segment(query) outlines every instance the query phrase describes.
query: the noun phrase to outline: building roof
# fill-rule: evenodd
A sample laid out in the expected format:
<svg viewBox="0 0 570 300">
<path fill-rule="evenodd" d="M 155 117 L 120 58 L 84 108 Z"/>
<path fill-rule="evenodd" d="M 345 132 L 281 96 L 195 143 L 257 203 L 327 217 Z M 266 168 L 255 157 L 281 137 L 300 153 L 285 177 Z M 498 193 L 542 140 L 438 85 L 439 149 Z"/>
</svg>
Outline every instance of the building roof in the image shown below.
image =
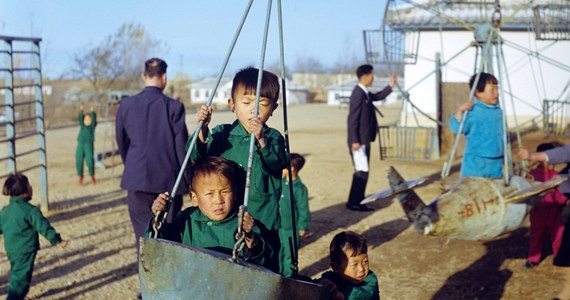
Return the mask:
<svg viewBox="0 0 570 300">
<path fill-rule="evenodd" d="M 473 29 L 481 24 L 490 23 L 495 12 L 496 2 L 492 0 L 427 0 L 405 1 L 393 1 L 386 12 L 384 18 L 384 24 L 394 30 L 407 31 L 444 30 L 460 30 Z M 566 0 L 496 0 L 501 6 L 500 12 L 501 16 L 501 31 L 522 31 L 533 30 L 534 22 L 534 7 L 555 7 L 556 11 L 564 10 L 570 12 L 570 3 Z M 567 27 L 568 20 L 559 24 Z"/>
</svg>

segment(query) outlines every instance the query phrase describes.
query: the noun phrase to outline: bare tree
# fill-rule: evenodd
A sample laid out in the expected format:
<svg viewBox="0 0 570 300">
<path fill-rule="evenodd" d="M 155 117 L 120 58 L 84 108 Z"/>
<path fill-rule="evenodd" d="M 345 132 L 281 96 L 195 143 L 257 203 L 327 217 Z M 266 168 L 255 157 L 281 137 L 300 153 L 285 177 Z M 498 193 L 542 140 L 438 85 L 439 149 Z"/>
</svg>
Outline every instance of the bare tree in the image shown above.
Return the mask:
<svg viewBox="0 0 570 300">
<path fill-rule="evenodd" d="M 98 45 L 93 47 L 89 47 L 77 53 L 73 57 L 74 65 L 71 73 L 75 78 L 88 80 L 91 84 L 95 93 L 112 88 L 129 88 L 140 83 L 138 78 L 142 70 L 142 62 L 149 58 L 149 54 L 154 53 L 162 47 L 162 42 L 156 39 L 149 34 L 142 25 L 129 23 L 121 26 L 116 33 L 108 36 Z"/>
<path fill-rule="evenodd" d="M 315 57 L 307 55 L 308 56 L 297 56 L 295 63 L 294 71 L 296 72 L 305 73 L 324 73 L 327 71 L 325 66 L 321 63 L 319 59 Z"/>
</svg>

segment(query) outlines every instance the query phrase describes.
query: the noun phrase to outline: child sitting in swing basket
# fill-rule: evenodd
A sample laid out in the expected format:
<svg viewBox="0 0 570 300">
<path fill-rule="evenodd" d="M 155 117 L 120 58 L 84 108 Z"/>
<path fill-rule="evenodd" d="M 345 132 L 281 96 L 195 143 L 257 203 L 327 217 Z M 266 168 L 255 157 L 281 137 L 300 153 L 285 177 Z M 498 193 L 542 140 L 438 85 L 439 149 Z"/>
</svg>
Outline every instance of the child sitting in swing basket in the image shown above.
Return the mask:
<svg viewBox="0 0 570 300">
<path fill-rule="evenodd" d="M 197 206 L 192 206 L 178 213 L 173 223 L 164 223 L 158 234 L 160 238 L 166 239 L 201 248 L 208 249 L 231 255 L 235 242 L 234 237 L 238 227 L 238 209 L 243 186 L 236 178 L 240 178 L 237 174 L 237 170 L 233 163 L 221 157 L 206 157 L 196 161 L 192 168 L 191 183 L 191 200 Z M 245 234 L 245 247 L 240 255 L 246 260 L 263 266 L 267 263 L 267 259 L 273 252 L 260 233 L 251 214 L 245 211 L 243 220 L 242 229 Z M 154 215 L 165 210 L 169 195 L 165 192 L 157 197 L 152 205 L 152 211 Z M 147 237 L 153 229 L 152 221 L 147 231 Z"/>
</svg>

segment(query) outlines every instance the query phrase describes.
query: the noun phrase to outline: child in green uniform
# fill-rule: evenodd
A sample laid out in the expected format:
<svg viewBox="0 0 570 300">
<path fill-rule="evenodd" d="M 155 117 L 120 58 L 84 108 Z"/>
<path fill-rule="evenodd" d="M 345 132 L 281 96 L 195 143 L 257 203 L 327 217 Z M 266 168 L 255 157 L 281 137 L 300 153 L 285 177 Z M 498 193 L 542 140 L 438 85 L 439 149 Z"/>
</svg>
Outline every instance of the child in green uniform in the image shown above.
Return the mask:
<svg viewBox="0 0 570 300">
<path fill-rule="evenodd" d="M 336 235 L 331 242 L 330 247 L 330 258 L 332 271 L 326 271 L 318 282 L 328 287 L 335 299 L 338 298 L 350 300 L 351 299 L 376 299 L 380 300 L 380 295 L 377 276 L 369 268 L 369 264 L 367 252 L 367 241 L 362 235 L 349 231 L 345 231 Z M 341 292 L 344 298 L 340 297 L 335 295 Z"/>
<path fill-rule="evenodd" d="M 9 175 L 3 186 L 3 194 L 10 197 L 10 203 L 0 211 L 0 234 L 4 234 L 4 242 L 6 253 L 10 263 L 11 268 L 10 279 L 8 285 L 8 294 L 6 299 L 24 299 L 29 290 L 34 264 L 36 254 L 39 249 L 39 243 L 38 232 L 48 240 L 53 245 L 57 244 L 62 248 L 66 247 L 67 241 L 63 240 L 42 214 L 39 208 L 28 203 L 32 199 L 33 191 L 26 176 L 19 174 Z"/>
<path fill-rule="evenodd" d="M 81 101 L 78 117 L 78 121 L 80 129 L 77 140 L 76 157 L 76 169 L 79 180 L 79 184 L 83 185 L 83 161 L 85 160 L 88 170 L 88 172 L 91 177 L 92 184 L 96 184 L 94 164 L 94 145 L 95 129 L 97 122 L 96 113 L 94 112 L 93 101 L 90 101 L 90 114 L 84 114 L 84 105 Z"/>
<path fill-rule="evenodd" d="M 299 246 L 301 238 L 307 235 L 311 219 L 308 203 L 308 194 L 307 189 L 299 177 L 298 173 L 304 165 L 305 159 L 302 155 L 295 153 L 291 153 L 291 172 L 293 193 L 295 204 L 295 223 L 298 234 L 293 234 L 291 201 L 288 169 L 284 168 L 282 182 L 283 186 L 279 209 L 281 221 L 281 226 L 279 233 L 281 244 L 280 256 L 282 269 L 280 273 L 287 277 L 291 277 L 293 274 L 291 262 L 291 254 L 292 252 L 290 238 L 294 236 L 296 239 L 296 245 Z"/>
<path fill-rule="evenodd" d="M 179 242 L 197 247 L 209 249 L 223 253 L 231 254 L 235 243 L 234 237 L 238 227 L 238 212 L 240 190 L 244 189 L 237 177 L 237 166 L 228 160 L 218 157 L 206 157 L 198 160 L 193 166 L 191 178 L 191 194 L 192 202 L 197 205 L 185 209 L 176 215 L 174 223 L 164 223 L 159 233 L 162 238 Z M 251 215 L 245 211 L 242 228 L 245 233 L 246 246 L 242 255 L 245 259 L 261 265 L 266 264 L 266 259 L 271 253 L 271 249 L 262 237 Z M 165 210 L 168 197 L 168 192 L 159 195 L 153 203 L 152 210 L 155 215 L 159 212 Z M 147 231 L 147 237 L 152 228 L 152 221 Z"/>
<path fill-rule="evenodd" d="M 278 105 L 279 89 L 279 81 L 276 75 L 266 71 L 262 72 L 262 85 L 260 89 L 258 114 L 254 115 L 257 81 L 259 70 L 251 66 L 240 71 L 235 75 L 228 105 L 238 118 L 231 124 L 224 124 L 214 127 L 210 133 L 208 126 L 212 113 L 212 107 L 202 106 L 196 115 L 196 121 L 204 121 L 202 128 L 199 133 L 199 140 L 192 152 L 192 160 L 205 156 L 220 156 L 238 164 L 242 172 L 242 178 L 245 178 L 250 146 L 250 136 L 252 132 L 255 137 L 255 141 L 248 199 L 248 209 L 258 220 L 264 236 L 278 253 L 280 246 L 278 231 L 280 226 L 279 207 L 279 201 L 281 194 L 281 182 L 282 170 L 287 163 L 284 138 L 278 131 L 267 126 L 266 123 Z M 276 272 L 280 271 L 279 262 L 279 256 L 275 252 L 270 269 Z"/>
</svg>

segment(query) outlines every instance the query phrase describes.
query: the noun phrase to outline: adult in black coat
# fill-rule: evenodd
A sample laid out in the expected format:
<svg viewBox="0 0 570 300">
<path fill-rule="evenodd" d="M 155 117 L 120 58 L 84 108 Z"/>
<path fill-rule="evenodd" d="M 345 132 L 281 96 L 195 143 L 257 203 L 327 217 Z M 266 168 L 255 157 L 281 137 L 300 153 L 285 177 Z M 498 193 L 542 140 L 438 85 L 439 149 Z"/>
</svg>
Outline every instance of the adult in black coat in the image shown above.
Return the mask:
<svg viewBox="0 0 570 300">
<path fill-rule="evenodd" d="M 121 181 L 121 188 L 128 190 L 127 202 L 131 221 L 136 237 L 138 254 L 139 238 L 143 237 L 150 220 L 153 216 L 151 209 L 152 203 L 159 194 L 169 191 L 173 186 L 180 170 L 185 156 L 185 144 L 188 139 L 188 133 L 185 121 L 185 109 L 183 104 L 163 94 L 167 81 L 166 74 L 167 64 L 159 58 L 151 58 L 145 62 L 145 72 L 141 75 L 146 87 L 137 95 L 122 100 L 116 115 L 116 139 L 119 151 L 124 164 L 124 169 Z M 166 222 L 171 222 L 182 207 L 182 195 L 189 192 L 189 184 L 185 177 L 180 184 L 177 193 L 171 206 Z"/>
<path fill-rule="evenodd" d="M 376 93 L 372 93 L 367 89 L 372 86 L 374 80 L 373 65 L 366 64 L 358 67 L 356 71 L 358 82 L 354 88 L 350 97 L 350 105 L 348 119 L 348 142 L 349 152 L 355 166 L 355 171 L 353 175 L 352 183 L 346 207 L 351 210 L 358 211 L 369 211 L 374 209 L 365 205 L 360 205 L 360 201 L 365 198 L 365 191 L 369 173 L 368 169 L 370 154 L 370 143 L 375 140 L 378 124 L 375 113 L 374 101 L 383 100 L 392 92 L 392 87 L 396 85 L 397 81 L 396 75 L 391 75 L 390 80 L 390 84 L 380 91 Z M 364 150 L 366 158 L 365 168 L 356 166 L 354 159 L 353 152 Z"/>
</svg>

